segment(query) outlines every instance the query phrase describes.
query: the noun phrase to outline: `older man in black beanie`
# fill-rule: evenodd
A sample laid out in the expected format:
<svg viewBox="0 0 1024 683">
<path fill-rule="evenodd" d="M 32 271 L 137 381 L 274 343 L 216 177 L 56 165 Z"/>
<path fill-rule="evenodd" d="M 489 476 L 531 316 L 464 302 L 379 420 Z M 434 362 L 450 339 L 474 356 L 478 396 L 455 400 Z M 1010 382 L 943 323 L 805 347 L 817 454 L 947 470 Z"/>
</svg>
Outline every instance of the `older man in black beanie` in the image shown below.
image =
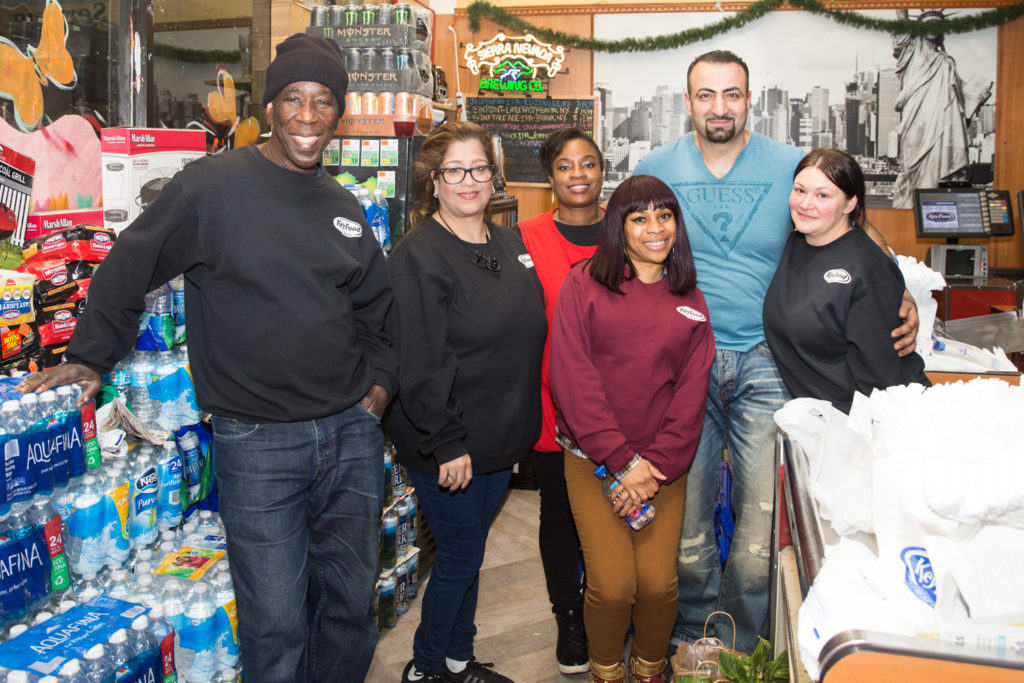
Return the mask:
<svg viewBox="0 0 1024 683">
<path fill-rule="evenodd" d="M 282 42 L 267 72 L 266 111 L 273 132 L 268 142 L 195 161 L 175 176 L 146 211 L 123 232 L 91 283 L 87 308 L 79 320 L 64 365 L 25 379 L 22 391 L 38 391 L 74 381 L 85 388 L 80 403 L 92 400 L 101 387 L 100 377 L 132 349 L 146 293 L 184 272 L 190 362 L 199 405 L 212 416 L 216 474 L 235 591 L 242 664 L 246 682 L 362 681 L 369 667 L 378 634 L 371 615 L 377 564 L 378 518 L 382 503 L 383 445 L 379 419 L 397 385 L 397 361 L 383 326 L 392 299 L 384 259 L 356 199 L 321 169 L 320 158 L 341 116 L 348 79 L 338 46 L 326 39 L 295 35 Z M 190 680 L 207 680 L 214 675 L 209 657 L 198 656 L 181 674 Z"/>
</svg>

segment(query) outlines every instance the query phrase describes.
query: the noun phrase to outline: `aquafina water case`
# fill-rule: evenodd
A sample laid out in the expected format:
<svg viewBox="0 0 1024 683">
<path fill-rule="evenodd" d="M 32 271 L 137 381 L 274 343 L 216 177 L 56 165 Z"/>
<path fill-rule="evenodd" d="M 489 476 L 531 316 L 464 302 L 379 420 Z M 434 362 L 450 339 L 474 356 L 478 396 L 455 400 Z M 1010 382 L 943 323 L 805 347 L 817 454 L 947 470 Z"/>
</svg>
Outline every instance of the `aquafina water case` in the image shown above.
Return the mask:
<svg viewBox="0 0 1024 683">
<path fill-rule="evenodd" d="M 53 491 L 54 478 L 52 452 L 44 446 L 48 433 L 48 420 L 42 414 L 39 404 L 39 395 L 29 393 L 23 396 L 20 401 L 28 432 L 27 455 L 29 472 L 33 483 L 33 492 L 37 494 L 48 495 Z"/>
<path fill-rule="evenodd" d="M 59 415 L 56 392 L 51 389 L 37 394 L 37 420 L 30 428 L 29 456 L 31 460 L 43 463 L 48 461 L 50 474 L 48 491 L 37 487 L 37 492 L 46 495 L 52 493 L 53 487 L 66 484 L 69 478 L 69 467 L 64 424 Z"/>
<path fill-rule="evenodd" d="M 3 439 L 4 465 L 7 478 L 7 491 L 8 503 L 30 499 L 35 491 L 34 484 L 29 467 L 27 454 L 29 437 L 27 423 L 22 414 L 20 402 L 15 399 L 4 401 L 0 409 L 0 424 L 3 428 Z"/>
<path fill-rule="evenodd" d="M 56 393 L 59 415 L 64 429 L 69 475 L 69 479 L 73 480 L 85 474 L 87 468 L 86 461 L 81 412 L 76 405 L 77 396 L 73 387 L 69 385 L 64 385 L 57 388 Z"/>
<path fill-rule="evenodd" d="M 77 576 L 88 574 L 98 574 L 106 564 L 106 544 L 104 526 L 104 496 L 96 476 L 86 475 L 75 491 L 72 503 L 72 513 L 68 521 L 69 540 L 67 554 L 71 571 Z"/>
<path fill-rule="evenodd" d="M 182 521 L 181 495 L 183 466 L 182 459 L 176 445 L 173 441 L 166 441 L 158 455 L 158 461 L 156 468 L 158 479 L 158 491 L 157 506 L 158 526 L 161 531 L 177 527 Z"/>
</svg>

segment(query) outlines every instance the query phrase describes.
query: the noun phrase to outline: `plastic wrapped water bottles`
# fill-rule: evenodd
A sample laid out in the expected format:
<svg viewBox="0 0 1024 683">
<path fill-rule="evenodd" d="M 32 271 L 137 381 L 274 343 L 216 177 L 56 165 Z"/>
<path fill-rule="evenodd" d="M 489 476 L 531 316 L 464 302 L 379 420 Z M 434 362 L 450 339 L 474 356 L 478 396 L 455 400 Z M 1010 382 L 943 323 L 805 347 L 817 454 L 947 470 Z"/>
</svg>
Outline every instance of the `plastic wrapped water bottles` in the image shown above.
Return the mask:
<svg viewBox="0 0 1024 683">
<path fill-rule="evenodd" d="M 181 494 L 183 465 L 181 456 L 174 442 L 168 441 L 163 444 L 156 467 L 158 482 L 157 517 L 159 529 L 166 530 L 177 527 L 182 522 Z"/>
<path fill-rule="evenodd" d="M 141 447 L 138 451 L 130 476 L 129 494 L 130 498 L 129 517 L 130 541 L 132 549 L 146 548 L 156 543 L 159 532 L 157 516 L 159 479 L 151 448 Z"/>
<path fill-rule="evenodd" d="M 172 296 L 170 288 L 166 285 L 162 285 L 145 296 L 146 311 L 140 320 L 139 336 L 136 342 L 136 348 L 145 351 L 165 351 L 173 347 L 174 341 L 174 322 L 172 314 Z"/>
<path fill-rule="evenodd" d="M 237 668 L 239 660 L 239 648 L 235 635 L 237 631 L 237 619 L 235 603 L 235 596 L 231 578 L 227 573 L 217 572 L 212 580 L 214 603 L 217 607 L 216 621 L 218 666 L 222 670 L 229 668 L 233 670 Z"/>
<path fill-rule="evenodd" d="M 106 565 L 111 568 L 119 568 L 124 566 L 130 555 L 129 498 L 130 494 L 129 470 L 125 461 L 113 461 L 104 468 L 104 475 L 102 480 L 103 502 L 104 537 L 106 553 Z"/>
<path fill-rule="evenodd" d="M 56 397 L 58 413 L 64 435 L 64 445 L 67 451 L 68 473 L 68 481 L 73 482 L 85 474 L 87 469 L 81 412 L 76 404 L 77 398 L 76 387 L 71 385 L 62 385 L 56 389 Z"/>
<path fill-rule="evenodd" d="M 70 588 L 70 574 L 64 546 L 62 519 L 53 504 L 47 498 L 38 496 L 34 500 L 29 515 L 29 519 L 33 527 L 42 530 L 44 538 L 50 557 L 50 567 L 49 588 L 51 595 L 59 595 Z"/>
<path fill-rule="evenodd" d="M 164 605 L 158 604 L 151 609 L 148 615 L 150 633 L 159 651 L 163 677 L 155 683 L 167 682 L 176 671 L 176 645 L 177 637 L 172 623 L 166 616 Z"/>
<path fill-rule="evenodd" d="M 72 502 L 72 513 L 68 521 L 69 542 L 66 550 L 71 571 L 77 576 L 98 573 L 106 564 L 106 545 L 104 539 L 104 496 L 97 478 L 92 475 L 86 475 L 74 492 Z"/>
<path fill-rule="evenodd" d="M 200 582 L 193 587 L 191 598 L 186 609 L 184 623 L 179 635 L 182 659 L 178 664 L 180 672 L 184 672 L 186 680 L 206 681 L 212 678 L 217 669 L 217 652 L 216 607 L 208 584 Z"/>
<path fill-rule="evenodd" d="M 377 189 L 372 192 L 372 207 L 367 215 L 367 221 L 369 222 L 374 235 L 382 249 L 386 251 L 390 250 L 391 246 L 391 240 L 389 224 L 389 214 L 387 201 L 382 190 Z"/>
</svg>

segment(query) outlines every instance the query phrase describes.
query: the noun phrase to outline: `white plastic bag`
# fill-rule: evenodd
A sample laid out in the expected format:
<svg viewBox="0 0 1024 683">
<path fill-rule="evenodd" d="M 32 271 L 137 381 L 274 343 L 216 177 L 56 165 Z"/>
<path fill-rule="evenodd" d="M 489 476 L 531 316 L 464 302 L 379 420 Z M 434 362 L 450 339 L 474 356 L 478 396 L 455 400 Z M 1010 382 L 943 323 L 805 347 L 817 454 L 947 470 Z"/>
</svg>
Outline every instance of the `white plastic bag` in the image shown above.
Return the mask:
<svg viewBox="0 0 1024 683">
<path fill-rule="evenodd" d="M 827 402 L 814 399 L 802 398 L 789 401 L 775 415 L 775 421 L 787 434 L 803 448 L 808 458 L 809 489 L 816 501 L 820 517 L 830 521 L 835 532 L 841 535 L 862 531 L 870 533 L 873 529 L 871 502 L 871 469 L 872 455 L 869 443 L 865 438 L 847 427 L 847 416 Z"/>
</svg>

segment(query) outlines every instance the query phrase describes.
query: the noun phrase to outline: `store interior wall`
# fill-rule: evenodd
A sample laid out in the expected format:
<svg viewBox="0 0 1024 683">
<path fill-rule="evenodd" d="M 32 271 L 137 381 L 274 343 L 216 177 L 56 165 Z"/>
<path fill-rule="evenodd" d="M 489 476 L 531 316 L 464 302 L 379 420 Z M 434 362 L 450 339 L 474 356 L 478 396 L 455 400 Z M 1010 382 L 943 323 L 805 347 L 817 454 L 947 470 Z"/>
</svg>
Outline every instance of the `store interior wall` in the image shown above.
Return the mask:
<svg viewBox="0 0 1024 683">
<path fill-rule="evenodd" d="M 1015 218 L 1021 217 L 1016 202 L 1017 191 L 1024 188 L 1024 72 L 1020 67 L 1020 55 L 1024 53 L 1024 18 L 1020 18 L 998 28 L 998 47 L 996 89 L 996 145 L 994 187 L 1012 191 Z M 593 14 L 597 11 L 681 11 L 688 9 L 708 11 L 708 3 L 663 5 L 619 3 L 615 5 L 543 4 L 526 0 L 514 3 L 497 2 L 535 25 L 586 37 L 593 36 Z M 454 26 L 460 45 L 490 38 L 501 28 L 484 19 L 478 32 L 470 31 L 465 0 L 461 0 L 453 15 L 437 15 L 435 30 L 434 63 L 440 65 L 448 75 L 449 88 L 454 89 L 455 51 L 449 30 L 447 40 L 441 37 L 450 23 Z M 912 256 L 923 261 L 930 245 L 940 241 L 917 239 L 915 232 L 914 214 L 911 210 L 872 209 L 868 216 L 897 253 Z M 572 49 L 566 59 L 567 72 L 551 80 L 551 96 L 588 95 L 593 92 L 593 72 L 592 57 L 589 51 Z M 1018 268 L 1024 266 L 1020 224 L 1014 236 L 962 241 L 966 244 L 979 243 L 989 246 L 989 268 Z M 523 187 L 512 184 L 509 191 L 520 199 L 519 216 L 530 217 L 553 207 L 549 187 Z M 458 71 L 463 91 L 467 96 L 476 96 L 478 79 L 462 66 Z M 659 65 L 660 69 L 677 68 L 682 81 L 687 64 Z M 938 2 L 927 5 L 957 7 L 963 4 Z"/>
<path fill-rule="evenodd" d="M 261 106 L 250 106 L 261 99 L 266 68 L 274 54 L 274 47 L 292 33 L 304 31 L 309 22 L 310 4 L 296 0 L 228 0 L 211 4 L 202 0 L 132 0 L 130 5 L 152 5 L 155 29 L 151 35 L 155 45 L 194 48 L 200 35 L 215 43 L 204 48 L 247 53 L 248 63 L 228 64 L 239 88 L 251 93 L 247 99 L 240 99 L 239 116 L 254 115 L 260 119 L 260 130 L 268 130 Z M 1020 216 L 1016 201 L 1017 191 L 1024 188 L 1024 71 L 1020 67 L 1020 55 L 1024 53 L 1024 17 L 998 27 L 995 181 L 995 187 L 1012 192 L 1015 216 Z M 484 19 L 478 32 L 471 31 L 466 10 L 467 0 L 435 0 L 430 3 L 435 14 L 433 62 L 445 70 L 453 99 L 457 82 L 466 96 L 477 96 L 479 79 L 461 65 L 464 43 L 490 39 L 502 28 Z M 531 23 L 575 35 L 592 36 L 594 12 L 709 10 L 709 3 L 637 4 L 624 1 L 612 4 L 543 4 L 535 0 L 518 0 L 514 3 L 498 2 Z M 216 64 L 162 64 L 158 55 L 153 62 L 155 94 L 148 102 L 150 125 L 159 125 L 159 94 L 170 74 L 184 75 L 187 84 L 176 86 L 183 98 L 194 92 L 199 102 L 205 103 L 207 91 L 217 88 Z M 869 217 L 897 253 L 911 255 L 923 261 L 932 241 L 916 238 L 913 213 L 909 210 L 873 209 Z M 584 96 L 593 94 L 593 56 L 588 50 L 569 49 L 563 72 L 548 82 L 552 97 Z M 990 268 L 1024 268 L 1021 236 L 1022 225 L 1013 236 L 963 242 L 988 244 Z M 510 184 L 507 190 L 519 199 L 518 216 L 526 218 L 550 209 L 554 203 L 549 186 Z M 119 48 L 114 36 L 125 32 L 118 26 L 112 26 L 107 62 L 113 62 Z M 13 15 L 5 0 L 0 0 L 0 19 L 9 20 Z M 81 62 L 80 86 L 89 82 L 89 64 Z M 119 15 L 104 4 L 104 19 L 116 24 Z M 677 69 L 682 80 L 687 65 L 658 65 L 660 69 Z M 48 87 L 47 98 L 70 97 L 66 93 Z M 114 111 L 104 125 L 125 124 Z M 79 3 L 67 0 L 64 12 L 78 12 Z M 952 0 L 928 4 L 961 7 Z"/>
</svg>

